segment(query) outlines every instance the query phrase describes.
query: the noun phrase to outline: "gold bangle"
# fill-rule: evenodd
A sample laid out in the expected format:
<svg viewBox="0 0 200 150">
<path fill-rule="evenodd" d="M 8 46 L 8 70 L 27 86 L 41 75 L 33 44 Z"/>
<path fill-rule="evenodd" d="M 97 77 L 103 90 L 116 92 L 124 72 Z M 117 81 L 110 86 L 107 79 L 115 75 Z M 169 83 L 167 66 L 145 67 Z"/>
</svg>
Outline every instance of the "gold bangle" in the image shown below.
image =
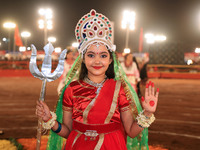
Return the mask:
<svg viewBox="0 0 200 150">
<path fill-rule="evenodd" d="M 57 118 L 56 114 L 54 112 L 50 112 L 52 116 L 51 119 L 46 122 L 44 122 L 43 120 L 42 125 L 43 128 L 48 130 L 52 128 L 55 124 L 55 122 Z"/>
<path fill-rule="evenodd" d="M 152 116 L 150 117 L 145 116 L 143 112 L 144 112 L 143 110 L 142 113 L 141 111 L 137 117 L 136 116 L 137 123 L 140 127 L 144 128 L 148 128 L 155 120 L 155 118 L 154 114 L 150 115 Z"/>
</svg>

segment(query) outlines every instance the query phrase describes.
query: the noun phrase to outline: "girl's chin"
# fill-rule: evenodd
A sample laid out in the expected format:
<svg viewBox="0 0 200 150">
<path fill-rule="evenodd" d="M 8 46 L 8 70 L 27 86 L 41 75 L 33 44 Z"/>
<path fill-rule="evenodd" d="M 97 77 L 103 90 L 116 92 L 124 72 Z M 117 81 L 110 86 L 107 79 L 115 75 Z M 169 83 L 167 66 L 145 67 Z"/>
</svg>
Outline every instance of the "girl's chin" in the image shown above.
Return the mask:
<svg viewBox="0 0 200 150">
<path fill-rule="evenodd" d="M 101 72 L 103 71 L 99 72 L 101 71 L 97 71 L 89 73 L 91 76 L 101 76 L 106 74 Z"/>
</svg>

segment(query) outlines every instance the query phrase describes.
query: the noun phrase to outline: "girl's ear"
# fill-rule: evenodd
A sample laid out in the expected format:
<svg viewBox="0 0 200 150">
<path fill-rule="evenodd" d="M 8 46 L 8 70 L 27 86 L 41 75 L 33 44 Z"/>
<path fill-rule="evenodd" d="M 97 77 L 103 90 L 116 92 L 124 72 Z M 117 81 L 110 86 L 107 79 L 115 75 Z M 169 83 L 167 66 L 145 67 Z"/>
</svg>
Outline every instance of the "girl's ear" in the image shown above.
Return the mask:
<svg viewBox="0 0 200 150">
<path fill-rule="evenodd" d="M 110 58 L 109 61 L 109 65 L 112 63 L 113 59 Z"/>
</svg>

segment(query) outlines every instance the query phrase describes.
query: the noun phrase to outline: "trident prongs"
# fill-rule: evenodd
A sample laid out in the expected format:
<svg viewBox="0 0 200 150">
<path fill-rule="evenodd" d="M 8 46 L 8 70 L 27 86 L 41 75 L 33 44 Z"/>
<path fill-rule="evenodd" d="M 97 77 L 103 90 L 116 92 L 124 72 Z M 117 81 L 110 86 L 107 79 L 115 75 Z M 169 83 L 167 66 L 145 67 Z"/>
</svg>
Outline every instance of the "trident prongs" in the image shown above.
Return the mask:
<svg viewBox="0 0 200 150">
<path fill-rule="evenodd" d="M 64 68 L 64 66 L 65 56 L 67 51 L 66 49 L 62 51 L 62 52 L 60 55 L 58 65 L 54 72 L 52 74 L 51 71 L 51 55 L 54 50 L 54 48 L 51 43 L 49 43 L 44 47 L 45 55 L 44 60 L 42 65 L 41 72 L 39 70 L 36 63 L 37 53 L 36 47 L 33 45 L 31 45 L 32 49 L 32 53 L 29 66 L 30 71 L 33 76 L 42 80 L 42 84 L 39 101 L 43 101 L 45 100 L 46 82 L 50 82 L 55 80 L 61 76 L 63 72 Z M 38 122 L 37 135 L 37 141 L 36 150 L 39 150 L 40 148 L 41 134 L 42 128 L 41 121 L 42 123 L 42 118 L 39 118 Z"/>
<path fill-rule="evenodd" d="M 51 63 L 52 65 L 51 59 L 51 55 L 54 50 L 54 48 L 51 43 L 49 43 L 44 47 L 45 55 L 42 66 L 41 71 L 41 73 L 39 70 L 36 63 L 37 51 L 36 47 L 33 45 L 31 45 L 32 49 L 32 53 L 30 62 L 29 67 L 30 71 L 33 76 L 42 80 L 46 79 L 48 83 L 55 80 L 61 76 L 63 72 L 64 66 L 65 55 L 67 51 L 66 49 L 62 51 L 62 53 L 60 55 L 58 65 L 56 69 L 52 74 L 51 71 Z"/>
</svg>

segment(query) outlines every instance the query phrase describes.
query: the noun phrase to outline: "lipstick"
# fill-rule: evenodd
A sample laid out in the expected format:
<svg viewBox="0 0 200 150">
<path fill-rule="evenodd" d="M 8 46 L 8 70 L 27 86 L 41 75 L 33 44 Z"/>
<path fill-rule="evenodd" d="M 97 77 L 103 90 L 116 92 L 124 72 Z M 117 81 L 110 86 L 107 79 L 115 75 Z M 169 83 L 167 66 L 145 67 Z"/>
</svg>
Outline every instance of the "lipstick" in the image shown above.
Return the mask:
<svg viewBox="0 0 200 150">
<path fill-rule="evenodd" d="M 101 69 L 103 67 L 101 66 L 93 66 L 94 69 Z"/>
</svg>

